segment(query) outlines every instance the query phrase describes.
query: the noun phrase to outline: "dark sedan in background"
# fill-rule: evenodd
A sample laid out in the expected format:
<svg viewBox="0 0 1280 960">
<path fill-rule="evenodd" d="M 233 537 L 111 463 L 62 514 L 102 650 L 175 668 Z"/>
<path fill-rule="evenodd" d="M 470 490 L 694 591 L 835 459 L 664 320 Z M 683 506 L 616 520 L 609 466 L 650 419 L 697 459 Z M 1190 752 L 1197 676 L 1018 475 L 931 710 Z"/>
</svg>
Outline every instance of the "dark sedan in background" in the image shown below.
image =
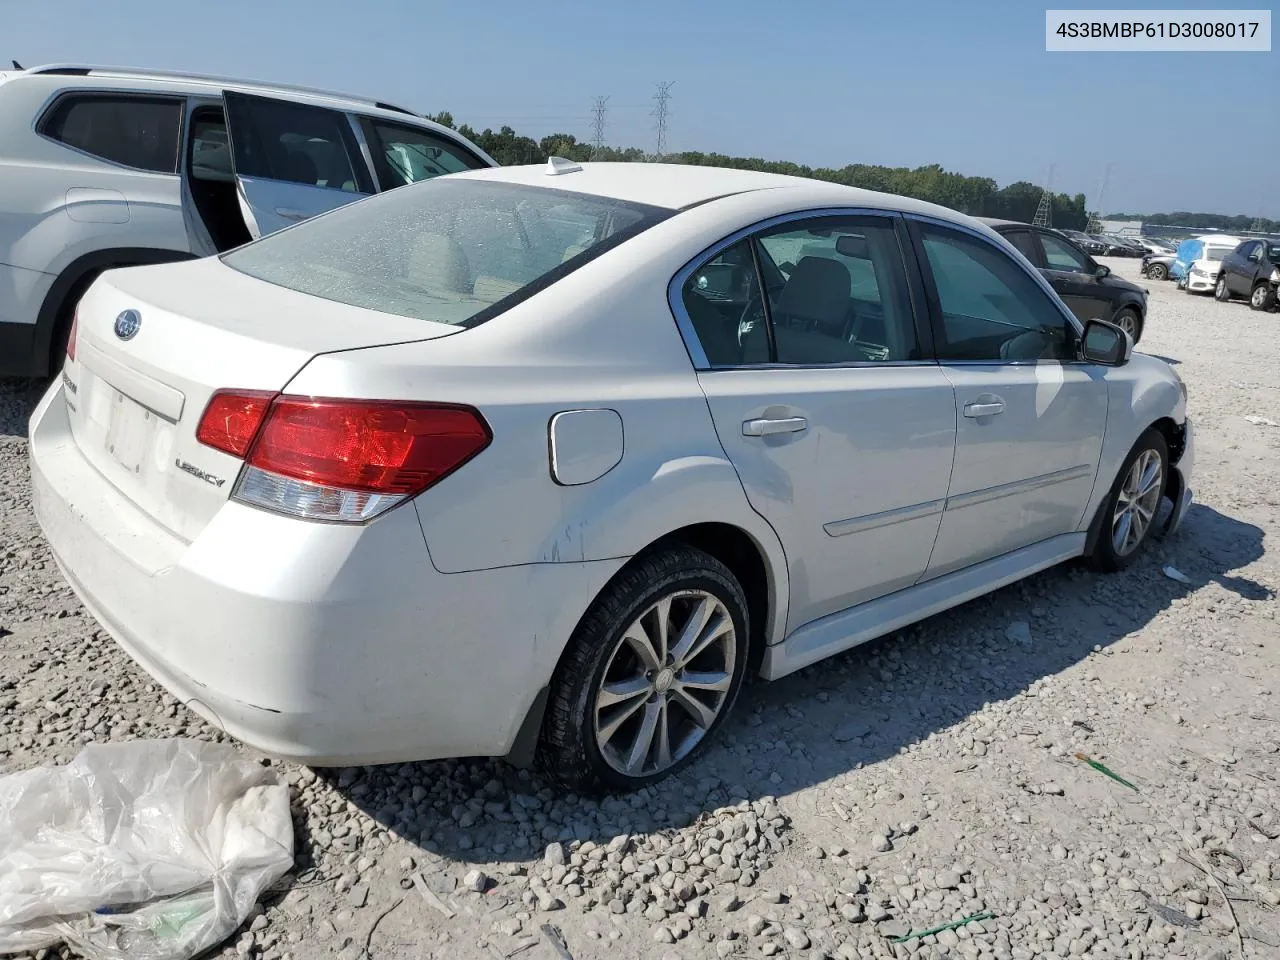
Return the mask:
<svg viewBox="0 0 1280 960">
<path fill-rule="evenodd" d="M 1251 239 L 1241 243 L 1223 259 L 1215 290 L 1216 299 L 1223 301 L 1238 297 L 1247 297 L 1254 310 L 1269 310 L 1276 306 L 1277 287 L 1280 283 L 1280 242 L 1263 239 Z"/>
<path fill-rule="evenodd" d="M 1129 333 L 1136 345 L 1142 335 L 1147 309 L 1147 291 L 1134 283 L 1114 275 L 1107 266 L 1099 264 L 1060 231 L 1018 222 L 981 217 L 983 222 L 1006 238 L 1044 274 L 1064 302 L 1080 320 L 1103 319 L 1116 324 Z"/>
</svg>

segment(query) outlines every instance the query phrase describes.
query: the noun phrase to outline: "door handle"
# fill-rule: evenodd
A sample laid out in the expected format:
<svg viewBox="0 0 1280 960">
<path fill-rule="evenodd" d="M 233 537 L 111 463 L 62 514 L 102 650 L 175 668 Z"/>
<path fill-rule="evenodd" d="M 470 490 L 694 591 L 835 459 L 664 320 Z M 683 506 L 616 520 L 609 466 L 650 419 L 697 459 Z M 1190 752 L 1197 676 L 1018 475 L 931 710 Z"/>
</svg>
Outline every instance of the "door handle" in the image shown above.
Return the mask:
<svg viewBox="0 0 1280 960">
<path fill-rule="evenodd" d="M 997 399 L 989 401 L 973 402 L 964 405 L 963 412 L 965 417 L 974 418 L 997 415 L 1004 411 L 1005 405 L 1002 400 Z"/>
<path fill-rule="evenodd" d="M 295 208 L 277 207 L 274 211 L 276 214 L 284 218 L 296 221 L 301 221 L 307 219 L 307 214 L 303 211 Z"/>
<path fill-rule="evenodd" d="M 772 419 L 767 418 L 747 420 L 742 423 L 742 435 L 752 437 L 760 437 L 783 433 L 791 433 L 803 431 L 807 428 L 807 420 L 803 417 L 791 417 Z"/>
</svg>

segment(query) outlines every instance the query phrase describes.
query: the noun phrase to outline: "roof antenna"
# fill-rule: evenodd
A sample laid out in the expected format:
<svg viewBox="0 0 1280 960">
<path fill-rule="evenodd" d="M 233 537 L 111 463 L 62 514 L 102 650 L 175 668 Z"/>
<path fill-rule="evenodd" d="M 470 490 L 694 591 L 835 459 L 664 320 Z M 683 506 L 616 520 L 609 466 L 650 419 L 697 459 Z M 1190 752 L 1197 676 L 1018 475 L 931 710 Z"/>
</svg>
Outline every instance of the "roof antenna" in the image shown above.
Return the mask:
<svg viewBox="0 0 1280 960">
<path fill-rule="evenodd" d="M 583 168 L 580 164 L 568 159 L 556 156 L 549 156 L 546 175 L 551 176 L 556 176 L 576 172 L 581 172 Z"/>
<path fill-rule="evenodd" d="M 14 69 L 19 70 L 25 70 L 24 69 L 16 60 L 11 60 L 12 66 L 13 64 Z"/>
</svg>

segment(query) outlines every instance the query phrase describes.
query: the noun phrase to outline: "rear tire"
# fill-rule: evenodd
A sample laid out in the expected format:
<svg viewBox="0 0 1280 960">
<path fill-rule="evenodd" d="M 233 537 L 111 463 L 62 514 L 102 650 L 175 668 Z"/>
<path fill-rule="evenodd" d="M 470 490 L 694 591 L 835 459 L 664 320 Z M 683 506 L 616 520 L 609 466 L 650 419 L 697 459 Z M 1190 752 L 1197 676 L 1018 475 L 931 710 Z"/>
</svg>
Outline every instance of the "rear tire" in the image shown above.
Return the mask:
<svg viewBox="0 0 1280 960">
<path fill-rule="evenodd" d="M 546 716 L 539 744 L 539 766 L 550 779 L 575 792 L 632 791 L 663 779 L 688 764 L 704 750 L 731 711 L 743 681 L 748 659 L 748 610 L 744 591 L 731 571 L 713 556 L 689 546 L 675 545 L 638 559 L 597 597 L 574 632 L 552 680 Z"/>
<path fill-rule="evenodd" d="M 1154 426 L 1143 433 L 1126 458 L 1100 510 L 1100 528 L 1090 561 L 1096 569 L 1106 572 L 1118 571 L 1130 565 L 1143 551 L 1151 537 L 1168 482 L 1168 446 L 1164 437 Z"/>
<path fill-rule="evenodd" d="M 1277 291 L 1266 281 L 1256 284 L 1250 296 L 1250 308 L 1258 311 L 1268 311 L 1276 307 L 1277 301 Z"/>
</svg>

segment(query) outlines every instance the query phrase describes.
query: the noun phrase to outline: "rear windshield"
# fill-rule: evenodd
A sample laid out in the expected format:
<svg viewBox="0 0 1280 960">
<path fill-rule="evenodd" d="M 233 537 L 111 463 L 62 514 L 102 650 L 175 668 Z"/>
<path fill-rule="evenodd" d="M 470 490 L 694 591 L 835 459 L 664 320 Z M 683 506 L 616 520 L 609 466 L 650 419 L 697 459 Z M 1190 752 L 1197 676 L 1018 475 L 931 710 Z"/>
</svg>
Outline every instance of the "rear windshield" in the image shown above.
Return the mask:
<svg viewBox="0 0 1280 960">
<path fill-rule="evenodd" d="M 453 177 L 439 177 L 362 200 L 227 253 L 221 258 L 228 266 L 266 282 L 341 303 L 434 322 L 471 326 L 490 318 L 555 281 L 601 253 L 671 215 L 674 211 L 556 189 Z"/>
<path fill-rule="evenodd" d="M 1230 253 L 1233 248 L 1214 246 L 1205 246 L 1204 259 L 1211 261 L 1220 261 L 1224 259 L 1226 255 Z"/>
</svg>

